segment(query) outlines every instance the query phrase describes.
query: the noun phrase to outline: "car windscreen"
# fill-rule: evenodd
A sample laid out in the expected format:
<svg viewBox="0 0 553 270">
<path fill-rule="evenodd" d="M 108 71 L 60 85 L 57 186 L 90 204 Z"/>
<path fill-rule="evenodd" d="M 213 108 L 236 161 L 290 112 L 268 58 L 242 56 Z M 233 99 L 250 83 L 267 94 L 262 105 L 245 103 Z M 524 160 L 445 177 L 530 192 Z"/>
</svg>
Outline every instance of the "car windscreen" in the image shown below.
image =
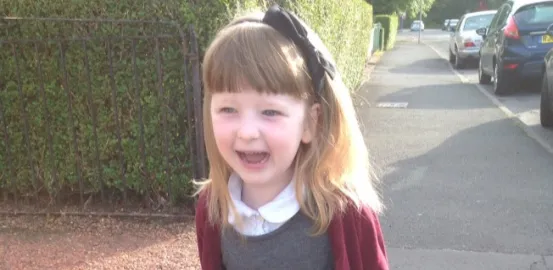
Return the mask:
<svg viewBox="0 0 553 270">
<path fill-rule="evenodd" d="M 522 7 L 514 14 L 515 21 L 518 26 L 523 28 L 543 26 L 546 27 L 553 23 L 553 1 L 538 3 Z"/>
<path fill-rule="evenodd" d="M 457 25 L 458 21 L 459 20 L 451 20 L 450 23 L 450 25 Z"/>
<path fill-rule="evenodd" d="M 464 23 L 463 30 L 463 31 L 467 31 L 476 30 L 480 28 L 483 28 L 488 27 L 491 22 L 493 18 L 494 14 L 487 14 L 483 15 L 473 16 L 467 18 Z"/>
</svg>

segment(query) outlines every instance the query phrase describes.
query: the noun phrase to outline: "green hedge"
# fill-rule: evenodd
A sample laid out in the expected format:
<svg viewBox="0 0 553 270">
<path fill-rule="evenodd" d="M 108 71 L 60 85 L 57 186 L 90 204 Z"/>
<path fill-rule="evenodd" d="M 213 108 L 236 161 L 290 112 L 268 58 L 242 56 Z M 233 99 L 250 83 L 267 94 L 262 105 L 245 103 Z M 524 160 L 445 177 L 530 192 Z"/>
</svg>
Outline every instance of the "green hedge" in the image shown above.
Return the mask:
<svg viewBox="0 0 553 270">
<path fill-rule="evenodd" d="M 44 104 L 36 69 L 36 53 L 33 44 L 17 46 L 23 89 L 20 97 L 15 63 L 10 45 L 3 45 L 0 51 L 0 99 L 4 122 L 0 124 L 0 190 L 31 197 L 34 190 L 54 198 L 64 197 L 79 193 L 79 187 L 75 155 L 81 158 L 81 174 L 84 181 L 84 189 L 87 194 L 97 194 L 100 187 L 97 175 L 102 174 L 106 190 L 115 195 L 124 189 L 141 196 L 147 192 L 162 193 L 169 188 L 173 191 L 173 201 L 191 192 L 190 142 L 183 118 L 187 112 L 184 101 L 185 90 L 182 80 L 182 60 L 177 39 L 160 44 L 164 72 L 163 79 L 165 92 L 163 96 L 158 93 L 155 46 L 151 41 L 137 42 L 137 61 L 141 88 L 139 103 L 134 91 L 130 44 L 126 42 L 113 42 L 114 70 L 121 139 L 125 160 L 124 169 L 126 185 L 122 182 L 118 152 L 118 143 L 107 57 L 106 44 L 90 42 L 88 55 L 92 77 L 92 103 L 97 106 L 98 138 L 101 171 L 97 171 L 91 107 L 89 101 L 83 49 L 79 42 L 67 47 L 66 62 L 71 93 L 74 127 L 69 126 L 68 98 L 63 82 L 57 44 L 53 43 L 39 49 L 48 116 L 44 112 Z M 318 32 L 333 54 L 348 86 L 353 89 L 359 85 L 368 50 L 372 25 L 372 7 L 363 0 L 315 0 L 275 1 L 251 0 L 155 1 L 75 0 L 71 1 L 25 0 L 18 1 L 0 0 L 0 16 L 35 17 L 98 18 L 152 20 L 172 20 L 185 29 L 188 24 L 194 24 L 202 50 L 207 46 L 217 30 L 236 15 L 252 9 L 265 8 L 275 2 L 294 10 Z M 44 23 L 28 23 L 13 31 L 0 27 L 1 37 L 17 38 L 23 36 L 27 38 L 62 35 L 73 36 L 90 31 L 78 26 L 60 23 L 45 27 Z M 138 104 L 142 104 L 146 150 L 146 163 L 143 168 L 139 147 L 140 128 L 138 118 Z M 150 26 L 141 31 L 153 34 L 171 33 L 172 27 Z M 98 35 L 119 33 L 117 28 L 90 25 Z M 161 136 L 163 110 L 167 112 L 167 136 Z M 22 105 L 27 113 L 29 134 L 27 143 Z M 50 150 L 47 130 L 51 131 L 53 146 Z M 139 34 L 138 29 L 128 28 L 126 34 Z M 77 134 L 77 149 L 73 144 L 73 129 Z M 152 180 L 153 186 L 146 185 L 146 179 Z M 165 158 L 164 146 L 168 149 L 168 159 Z M 9 148 L 4 138 L 9 135 Z"/>
<path fill-rule="evenodd" d="M 303 19 L 319 34 L 321 38 L 335 58 L 339 69 L 344 77 L 345 84 L 352 89 L 357 88 L 360 82 L 365 61 L 368 56 L 369 45 L 371 36 L 370 31 L 373 25 L 372 6 L 364 0 L 353 0 L 349 1 L 333 0 L 278 0 L 274 1 L 254 0 L 243 0 L 240 5 L 234 5 L 231 13 L 236 14 L 240 14 L 251 10 L 268 8 L 271 4 L 277 3 L 291 10 L 296 13 Z"/>
<path fill-rule="evenodd" d="M 0 121 L 0 188 L 23 197 L 34 197 L 35 190 L 42 197 L 65 200 L 79 197 L 80 186 L 79 179 L 83 180 L 85 199 L 91 194 L 98 194 L 102 187 L 107 198 L 117 200 L 125 189 L 132 196 L 141 197 L 149 192 L 153 200 L 169 192 L 173 201 L 185 198 L 184 194 L 191 193 L 192 162 L 186 117 L 188 111 L 185 100 L 187 93 L 183 80 L 183 60 L 179 39 L 161 39 L 159 43 L 164 91 L 161 96 L 158 86 L 156 45 L 153 39 L 136 40 L 136 63 L 140 93 L 136 95 L 130 39 L 114 40 L 111 45 L 112 50 L 118 125 L 116 121 L 106 40 L 90 39 L 83 50 L 82 41 L 64 42 L 68 87 L 71 92 L 72 115 L 69 111 L 69 98 L 66 91 L 59 44 L 55 40 L 40 43 L 36 53 L 33 42 L 14 45 L 19 63 L 19 77 L 11 44 L 4 44 L 0 50 L 0 99 L 4 121 Z M 182 1 L 93 1 L 4 1 L 0 6 L 0 14 L 19 17 L 48 17 L 157 20 L 175 20 L 185 29 L 187 22 L 195 20 Z M 109 35 L 132 35 L 177 34 L 176 28 L 165 24 L 115 25 L 108 23 L 77 23 L 59 22 L 7 21 L 0 25 L 0 36 L 4 39 L 40 39 L 83 36 L 102 37 Z M 141 108 L 144 127 L 145 158 L 141 156 L 140 146 L 141 130 L 139 114 Z M 200 36 L 219 26 L 210 24 L 197 29 Z M 88 57 L 92 92 L 89 97 L 89 82 L 84 56 Z M 94 134 L 93 108 L 95 106 L 97 143 Z M 41 72 L 37 71 L 37 55 L 41 63 Z M 120 148 L 125 158 L 122 165 L 119 156 Z M 20 80 L 22 86 L 20 95 L 18 85 Z M 118 140 L 118 132 L 121 137 L 121 145 Z M 76 135 L 76 148 L 74 141 L 74 131 Z"/>
<path fill-rule="evenodd" d="M 388 50 L 392 49 L 395 45 L 396 38 L 399 25 L 399 18 L 397 15 L 393 14 L 391 15 L 375 15 L 374 18 L 375 23 L 381 23 L 383 27 L 385 30 L 385 34 L 384 40 L 385 38 L 385 49 Z"/>
<path fill-rule="evenodd" d="M 354 0 L 348 1 L 332 0 L 323 0 L 307 1 L 302 1 L 295 7 L 295 11 L 303 17 L 315 30 L 321 37 L 335 58 L 339 69 L 343 74 L 346 85 L 353 90 L 357 88 L 362 78 L 362 72 L 368 55 L 369 45 L 371 37 L 371 30 L 373 25 L 372 14 L 372 7 L 364 0 Z"/>
</svg>

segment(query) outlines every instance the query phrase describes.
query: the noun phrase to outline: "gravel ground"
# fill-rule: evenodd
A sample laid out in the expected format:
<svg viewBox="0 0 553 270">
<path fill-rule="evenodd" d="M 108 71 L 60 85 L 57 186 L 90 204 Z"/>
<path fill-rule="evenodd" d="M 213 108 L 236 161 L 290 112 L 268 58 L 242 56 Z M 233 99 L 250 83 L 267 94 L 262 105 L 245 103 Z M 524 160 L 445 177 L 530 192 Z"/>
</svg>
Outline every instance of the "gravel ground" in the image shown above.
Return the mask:
<svg viewBox="0 0 553 270">
<path fill-rule="evenodd" d="M 1 216 L 0 221 L 0 269 L 18 270 L 49 269 L 180 269 L 200 269 L 197 254 L 193 219 L 188 219 L 184 221 L 164 221 L 158 218 L 154 219 L 131 219 L 92 217 L 58 216 Z"/>
</svg>

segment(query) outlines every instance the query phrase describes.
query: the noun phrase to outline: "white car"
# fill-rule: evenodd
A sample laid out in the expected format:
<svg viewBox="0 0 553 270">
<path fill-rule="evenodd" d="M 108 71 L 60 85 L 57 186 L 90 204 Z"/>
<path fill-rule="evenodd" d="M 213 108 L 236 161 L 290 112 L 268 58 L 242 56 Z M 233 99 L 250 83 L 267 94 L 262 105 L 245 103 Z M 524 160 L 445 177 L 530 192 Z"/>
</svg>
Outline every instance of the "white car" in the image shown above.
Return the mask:
<svg viewBox="0 0 553 270">
<path fill-rule="evenodd" d="M 495 10 L 488 10 L 486 11 L 482 11 L 464 14 L 459 20 L 458 24 L 452 31 L 449 44 L 449 60 L 454 66 L 457 69 L 463 68 L 465 64 L 468 60 L 473 60 L 477 61 L 479 58 L 479 52 L 482 41 L 482 37 L 476 33 L 477 29 L 489 26 L 493 18 L 497 11 Z"/>
<path fill-rule="evenodd" d="M 418 30 L 424 31 L 425 25 L 424 27 L 424 22 L 419 20 L 416 20 L 412 22 L 410 29 L 412 31 L 420 31 Z"/>
</svg>

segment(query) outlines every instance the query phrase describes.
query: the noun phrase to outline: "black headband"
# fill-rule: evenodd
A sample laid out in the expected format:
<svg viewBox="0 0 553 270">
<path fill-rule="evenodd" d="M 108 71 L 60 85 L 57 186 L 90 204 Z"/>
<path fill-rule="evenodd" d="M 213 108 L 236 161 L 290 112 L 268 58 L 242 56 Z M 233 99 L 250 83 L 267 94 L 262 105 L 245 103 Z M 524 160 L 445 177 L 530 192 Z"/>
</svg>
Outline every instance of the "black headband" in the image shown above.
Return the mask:
<svg viewBox="0 0 553 270">
<path fill-rule="evenodd" d="M 320 95 L 325 83 L 325 71 L 333 80 L 335 75 L 335 68 L 333 64 L 325 58 L 321 52 L 317 50 L 309 40 L 307 31 L 296 16 L 277 5 L 272 5 L 265 14 L 262 22 L 270 26 L 289 39 L 300 49 L 307 62 L 307 66 L 309 71 L 316 94 Z"/>
</svg>

